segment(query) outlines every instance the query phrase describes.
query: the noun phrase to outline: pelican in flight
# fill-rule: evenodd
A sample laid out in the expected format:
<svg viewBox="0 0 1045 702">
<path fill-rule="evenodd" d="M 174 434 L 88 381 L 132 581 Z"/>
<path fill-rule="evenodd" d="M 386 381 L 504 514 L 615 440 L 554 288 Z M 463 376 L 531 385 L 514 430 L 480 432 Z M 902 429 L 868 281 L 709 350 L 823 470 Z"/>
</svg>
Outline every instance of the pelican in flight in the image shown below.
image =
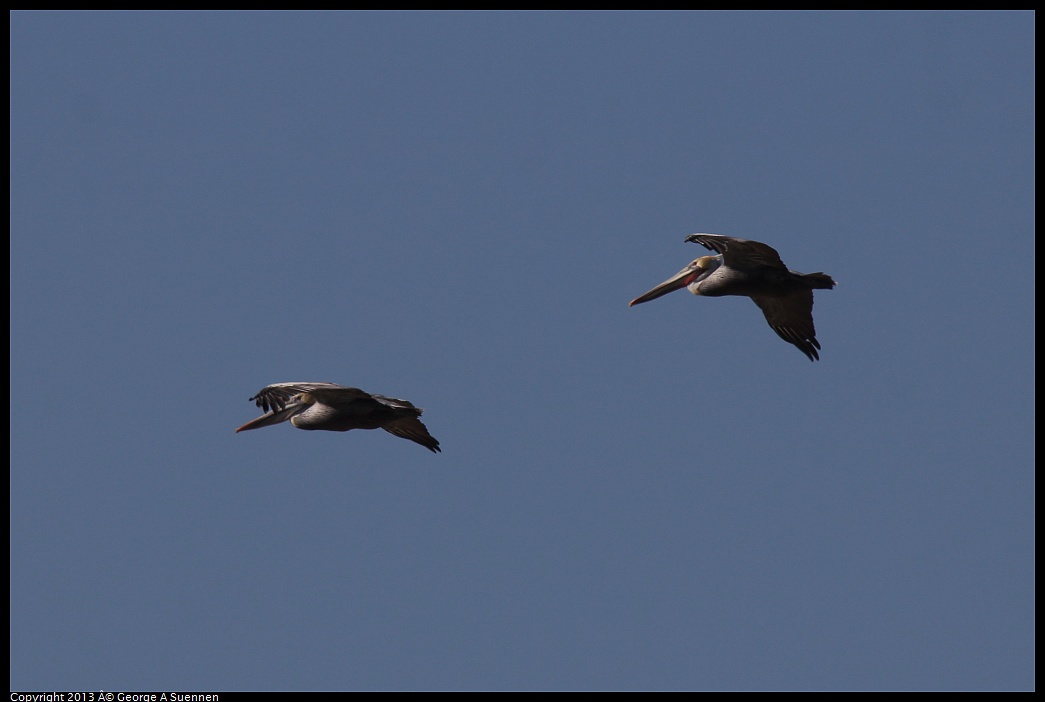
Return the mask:
<svg viewBox="0 0 1045 702">
<path fill-rule="evenodd" d="M 360 389 L 322 382 L 288 382 L 269 385 L 249 399 L 267 413 L 238 428 L 236 433 L 273 425 L 289 420 L 293 426 L 305 430 L 348 431 L 354 429 L 372 429 L 381 428 L 393 435 L 413 441 L 434 452 L 441 452 L 439 442 L 432 436 L 419 418 L 423 411 L 408 401 L 368 393 Z"/>
<path fill-rule="evenodd" d="M 652 300 L 684 287 L 695 295 L 714 297 L 731 295 L 750 297 L 762 311 L 771 328 L 785 341 L 797 347 L 812 361 L 818 360 L 820 344 L 817 340 L 812 314 L 814 289 L 832 289 L 837 283 L 823 272 L 804 274 L 788 269 L 775 249 L 761 242 L 711 234 L 693 234 L 686 237 L 685 241 L 699 244 L 719 255 L 699 257 L 675 275 L 629 303 L 630 307 Z"/>
</svg>

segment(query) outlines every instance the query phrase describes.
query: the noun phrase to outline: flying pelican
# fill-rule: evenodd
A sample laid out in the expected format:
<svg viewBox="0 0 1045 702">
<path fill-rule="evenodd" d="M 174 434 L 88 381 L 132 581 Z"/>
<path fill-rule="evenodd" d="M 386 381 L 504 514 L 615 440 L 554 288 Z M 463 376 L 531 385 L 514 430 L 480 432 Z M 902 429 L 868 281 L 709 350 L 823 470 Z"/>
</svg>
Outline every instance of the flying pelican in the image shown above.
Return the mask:
<svg viewBox="0 0 1045 702">
<path fill-rule="evenodd" d="M 787 268 L 776 250 L 764 243 L 713 234 L 691 234 L 684 241 L 700 244 L 719 255 L 699 257 L 675 275 L 629 303 L 630 307 L 652 300 L 685 286 L 695 295 L 710 297 L 733 295 L 750 297 L 761 310 L 770 326 L 782 339 L 798 348 L 812 361 L 818 360 L 820 345 L 816 338 L 812 315 L 813 289 L 830 289 L 837 284 L 830 276 L 823 273 L 802 274 Z"/>
<path fill-rule="evenodd" d="M 265 411 L 264 415 L 238 428 L 236 433 L 281 423 L 288 420 L 299 429 L 310 430 L 348 431 L 354 429 L 370 429 L 381 428 L 392 434 L 415 442 L 434 452 L 441 452 L 439 442 L 431 435 L 419 418 L 423 411 L 408 401 L 368 393 L 360 389 L 322 382 L 289 382 L 269 385 L 249 399 Z"/>
</svg>

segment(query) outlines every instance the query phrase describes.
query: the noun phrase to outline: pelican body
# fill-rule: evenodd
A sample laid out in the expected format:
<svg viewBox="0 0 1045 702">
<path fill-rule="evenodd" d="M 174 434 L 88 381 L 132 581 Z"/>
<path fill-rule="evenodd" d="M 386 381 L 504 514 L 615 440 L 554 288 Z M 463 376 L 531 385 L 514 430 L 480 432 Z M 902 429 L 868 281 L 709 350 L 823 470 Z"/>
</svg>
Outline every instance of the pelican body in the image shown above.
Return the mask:
<svg viewBox="0 0 1045 702">
<path fill-rule="evenodd" d="M 817 340 L 812 315 L 813 289 L 831 289 L 837 284 L 830 276 L 820 272 L 804 274 L 788 269 L 775 249 L 761 242 L 711 234 L 691 234 L 684 241 L 700 244 L 718 255 L 698 257 L 672 277 L 630 302 L 629 306 L 643 303 L 685 287 L 693 294 L 706 297 L 733 296 L 749 296 L 761 310 L 770 326 L 782 339 L 798 348 L 812 361 L 819 360 L 820 345 Z"/>
<path fill-rule="evenodd" d="M 249 399 L 267 413 L 238 428 L 236 433 L 290 421 L 293 426 L 305 430 L 347 431 L 355 429 L 383 429 L 392 434 L 415 442 L 434 452 L 441 452 L 439 442 L 432 436 L 419 418 L 423 411 L 408 401 L 368 393 L 360 389 L 321 382 L 289 382 L 269 385 Z"/>
</svg>

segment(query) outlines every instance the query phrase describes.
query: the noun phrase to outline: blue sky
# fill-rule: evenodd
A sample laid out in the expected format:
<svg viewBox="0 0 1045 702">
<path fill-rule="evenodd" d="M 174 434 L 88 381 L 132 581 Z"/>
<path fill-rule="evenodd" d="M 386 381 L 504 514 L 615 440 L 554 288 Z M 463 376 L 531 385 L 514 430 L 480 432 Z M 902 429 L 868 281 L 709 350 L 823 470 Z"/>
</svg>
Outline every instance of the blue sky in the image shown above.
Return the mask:
<svg viewBox="0 0 1045 702">
<path fill-rule="evenodd" d="M 13 690 L 532 690 L 1025 690 L 1034 689 L 1034 14 L 1018 13 L 388 13 L 12 13 L 11 22 L 11 686 Z M 819 364 L 777 338 L 748 299 L 699 299 L 683 291 L 629 310 L 627 303 L 705 251 L 682 240 L 697 231 L 766 241 L 797 271 L 831 273 L 839 287 L 816 293 Z M 302 432 L 287 425 L 236 435 L 233 429 L 259 414 L 247 399 L 267 383 L 326 380 L 413 401 L 444 448 L 440 455 L 382 432 Z"/>
</svg>

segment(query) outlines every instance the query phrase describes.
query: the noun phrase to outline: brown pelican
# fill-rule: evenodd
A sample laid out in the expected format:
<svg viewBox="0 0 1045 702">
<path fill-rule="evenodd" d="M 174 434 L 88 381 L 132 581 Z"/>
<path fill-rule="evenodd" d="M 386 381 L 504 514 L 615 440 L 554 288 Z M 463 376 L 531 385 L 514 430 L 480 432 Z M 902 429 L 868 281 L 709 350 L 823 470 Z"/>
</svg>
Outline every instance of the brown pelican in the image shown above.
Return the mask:
<svg viewBox="0 0 1045 702">
<path fill-rule="evenodd" d="M 264 415 L 238 428 L 236 433 L 289 421 L 296 427 L 305 430 L 348 431 L 354 429 L 372 429 L 381 428 L 392 434 L 415 442 L 434 452 L 441 451 L 439 444 L 419 419 L 423 411 L 408 401 L 368 393 L 360 389 L 322 382 L 289 382 L 269 385 L 249 399 L 265 411 Z"/>
<path fill-rule="evenodd" d="M 781 338 L 797 347 L 812 361 L 818 360 L 820 345 L 816 338 L 812 315 L 813 289 L 830 289 L 837 284 L 831 277 L 823 273 L 802 274 L 787 268 L 776 250 L 764 243 L 713 234 L 691 234 L 684 241 L 700 244 L 719 255 L 699 257 L 678 273 L 628 304 L 632 306 L 652 300 L 685 286 L 695 295 L 710 297 L 733 295 L 750 297 L 761 310 L 770 326 Z"/>
</svg>

